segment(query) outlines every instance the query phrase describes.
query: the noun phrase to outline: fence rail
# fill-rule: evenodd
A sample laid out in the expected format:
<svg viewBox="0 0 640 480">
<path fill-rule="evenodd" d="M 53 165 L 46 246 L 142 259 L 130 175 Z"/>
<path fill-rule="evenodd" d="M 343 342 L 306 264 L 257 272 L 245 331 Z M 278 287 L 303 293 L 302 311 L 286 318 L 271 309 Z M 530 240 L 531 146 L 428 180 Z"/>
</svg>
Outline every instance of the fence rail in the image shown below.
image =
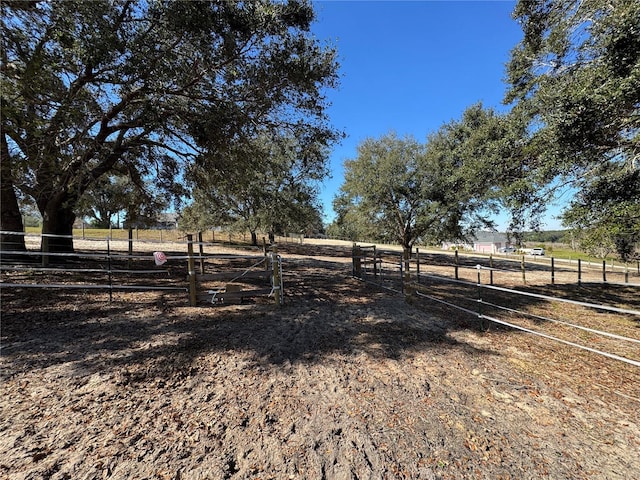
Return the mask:
<svg viewBox="0 0 640 480">
<path fill-rule="evenodd" d="M 458 255 L 454 255 L 454 263 L 441 262 L 438 266 L 439 274 L 425 269 L 435 270 L 435 266 L 428 263 L 428 259 L 434 256 L 422 255 L 417 251 L 413 259 L 404 259 L 401 254 L 395 251 L 398 287 L 388 289 L 397 292 L 402 292 L 408 297 L 420 297 L 453 308 L 475 317 L 479 320 L 481 329 L 485 330 L 485 322 L 491 322 L 597 354 L 638 367 L 640 367 L 640 359 L 631 358 L 561 338 L 557 335 L 524 326 L 497 316 L 488 314 L 485 310 L 490 309 L 512 313 L 524 317 L 531 317 L 538 321 L 542 321 L 620 342 L 639 344 L 640 339 L 613 333 L 572 322 L 535 314 L 491 301 L 487 297 L 487 292 L 496 292 L 507 295 L 512 298 L 531 298 L 548 302 L 557 302 L 600 311 L 637 317 L 640 322 L 640 310 L 580 301 L 511 288 L 496 286 L 494 273 L 509 274 L 509 282 L 514 284 L 513 274 L 520 276 L 522 283 L 527 284 L 525 264 L 523 257 L 520 271 L 495 267 L 490 256 L 488 260 L 490 266 L 463 264 Z M 381 269 L 371 271 L 366 268 L 367 264 L 376 266 L 385 264 L 384 255 L 373 246 L 362 247 L 354 243 L 352 252 L 353 276 L 385 288 Z M 451 284 L 463 289 L 448 298 L 436 294 L 435 284 Z M 543 271 L 544 276 L 550 274 L 551 285 L 556 283 L 555 271 L 551 267 L 551 271 Z M 625 282 L 620 284 L 629 288 L 640 287 L 640 284 L 630 283 L 625 275 Z M 579 274 L 573 283 L 580 285 L 583 280 Z M 605 278 L 600 284 L 616 285 Z M 481 273 L 489 275 L 483 284 Z M 425 286 L 424 281 L 432 282 Z"/>
<path fill-rule="evenodd" d="M 263 255 L 245 255 L 222 253 L 205 253 L 204 247 L 218 247 L 203 241 L 202 232 L 198 232 L 197 242 L 190 233 L 180 242 L 175 245 L 186 250 L 185 254 L 174 252 L 167 255 L 158 250 L 167 244 L 145 241 L 143 247 L 148 252 L 134 252 L 130 234 L 126 253 L 115 251 L 113 244 L 123 247 L 121 241 L 105 238 L 98 240 L 104 242 L 104 250 L 96 250 L 93 243 L 91 251 L 65 252 L 44 252 L 32 249 L 25 251 L 0 250 L 0 289 L 27 288 L 89 290 L 108 290 L 110 302 L 114 291 L 163 292 L 187 292 L 190 306 L 195 306 L 198 302 L 197 288 L 204 278 L 197 280 L 196 263 L 204 273 L 205 265 L 218 261 L 218 268 L 229 269 L 228 265 L 238 259 L 268 261 L 273 264 L 269 289 L 266 293 L 276 298 L 276 304 L 282 304 L 283 297 L 282 278 L 282 263 L 279 255 L 267 254 L 267 244 L 262 247 Z M 24 235 L 34 238 L 38 235 L 19 232 L 0 232 L 4 234 Z M 70 238 L 78 241 L 78 237 L 46 234 L 47 237 Z M 238 278 L 245 276 L 227 272 L 217 272 L 220 276 L 228 275 Z M 250 297 L 250 292 L 245 292 L 237 298 Z M 159 248 L 155 253 L 151 247 Z M 163 258 L 159 264 L 157 258 Z M 152 285 L 151 276 L 155 277 Z M 28 245 L 33 248 L 34 242 Z M 229 293 L 228 298 L 235 296 Z M 155 264 L 156 268 L 148 268 Z"/>
</svg>

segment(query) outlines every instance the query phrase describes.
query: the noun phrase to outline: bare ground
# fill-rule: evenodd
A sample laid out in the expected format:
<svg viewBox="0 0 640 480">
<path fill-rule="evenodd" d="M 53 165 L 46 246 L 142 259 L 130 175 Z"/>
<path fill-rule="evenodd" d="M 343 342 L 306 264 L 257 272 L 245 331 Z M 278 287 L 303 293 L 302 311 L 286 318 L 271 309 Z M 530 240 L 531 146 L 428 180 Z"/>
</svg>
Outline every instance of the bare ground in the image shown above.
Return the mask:
<svg viewBox="0 0 640 480">
<path fill-rule="evenodd" d="M 171 293 L 117 293 L 110 303 L 104 293 L 57 290 L 2 290 L 2 395 L 0 399 L 0 477 L 15 479 L 128 479 L 133 478 L 188 479 L 302 478 L 309 479 L 479 478 L 622 479 L 637 478 L 640 471 L 640 368 L 506 329 L 479 330 L 473 318 L 424 302 L 406 303 L 403 298 L 351 278 L 349 259 L 339 250 L 313 257 L 301 247 L 284 256 L 286 304 L 282 309 L 266 303 L 187 308 L 185 296 Z M 623 329 L 638 333 L 640 326 L 636 320 Z"/>
</svg>

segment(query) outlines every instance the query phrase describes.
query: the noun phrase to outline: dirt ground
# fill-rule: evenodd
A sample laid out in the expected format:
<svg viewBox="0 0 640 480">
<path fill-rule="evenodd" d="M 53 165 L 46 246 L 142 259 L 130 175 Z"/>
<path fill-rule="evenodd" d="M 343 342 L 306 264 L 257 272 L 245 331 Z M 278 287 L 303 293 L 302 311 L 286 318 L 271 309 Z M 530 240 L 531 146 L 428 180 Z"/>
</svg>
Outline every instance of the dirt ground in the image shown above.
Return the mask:
<svg viewBox="0 0 640 480">
<path fill-rule="evenodd" d="M 284 247 L 285 304 L 281 309 L 264 300 L 240 305 L 188 307 L 185 293 L 116 293 L 110 303 L 107 294 L 95 291 L 2 289 L 2 378 L 0 404 L 0 477 L 15 479 L 526 479 L 628 479 L 640 477 L 640 368 L 505 328 L 481 331 L 472 316 L 422 301 L 406 302 L 401 296 L 352 278 L 349 250 L 329 249 Z M 640 338 L 637 316 L 623 328 Z"/>
</svg>

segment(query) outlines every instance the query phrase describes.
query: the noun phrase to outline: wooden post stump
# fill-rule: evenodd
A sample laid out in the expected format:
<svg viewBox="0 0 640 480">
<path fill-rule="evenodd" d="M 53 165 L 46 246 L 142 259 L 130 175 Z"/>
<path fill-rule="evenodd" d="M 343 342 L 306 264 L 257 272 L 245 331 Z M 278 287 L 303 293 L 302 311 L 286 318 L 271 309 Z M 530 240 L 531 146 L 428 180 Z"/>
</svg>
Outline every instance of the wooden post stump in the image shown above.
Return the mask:
<svg viewBox="0 0 640 480">
<path fill-rule="evenodd" d="M 193 237 L 192 233 L 187 235 L 188 251 L 188 270 L 189 292 L 189 306 L 197 306 L 197 287 L 195 267 L 195 263 L 193 245 Z"/>
</svg>

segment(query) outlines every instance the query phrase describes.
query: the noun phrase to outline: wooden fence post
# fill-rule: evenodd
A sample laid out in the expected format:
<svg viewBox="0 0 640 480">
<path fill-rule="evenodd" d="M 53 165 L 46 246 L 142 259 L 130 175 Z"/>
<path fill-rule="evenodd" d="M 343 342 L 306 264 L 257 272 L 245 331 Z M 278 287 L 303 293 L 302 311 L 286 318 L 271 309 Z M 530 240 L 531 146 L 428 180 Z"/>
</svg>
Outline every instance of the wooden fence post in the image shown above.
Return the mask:
<svg viewBox="0 0 640 480">
<path fill-rule="evenodd" d="M 42 267 L 45 268 L 49 265 L 49 237 L 45 234 L 41 234 L 41 259 Z"/>
<path fill-rule="evenodd" d="M 454 258 L 455 265 L 454 267 L 455 275 L 455 279 L 458 280 L 459 278 L 458 267 L 459 269 L 459 256 L 457 248 L 456 247 Z"/>
<path fill-rule="evenodd" d="M 554 257 L 551 257 L 551 283 L 552 285 L 555 284 L 555 270 L 554 261 Z"/>
<path fill-rule="evenodd" d="M 606 282 L 606 260 L 603 260 L 602 263 L 602 274 L 603 282 Z"/>
<path fill-rule="evenodd" d="M 275 301 L 278 306 L 282 306 L 283 294 L 280 288 L 282 283 L 281 279 L 277 253 L 277 245 L 273 243 L 271 250 L 273 277 L 274 295 Z"/>
<path fill-rule="evenodd" d="M 205 262 L 204 257 L 203 240 L 203 236 L 202 231 L 199 231 L 198 234 L 199 251 L 200 257 L 200 271 L 203 276 L 205 273 Z"/>
<path fill-rule="evenodd" d="M 128 259 L 127 261 L 128 269 L 132 269 L 132 261 L 131 257 L 133 254 L 133 231 L 131 225 L 128 230 Z"/>
<path fill-rule="evenodd" d="M 493 258 L 491 254 L 490 254 L 489 258 L 490 276 L 490 285 L 493 286 Z"/>
<path fill-rule="evenodd" d="M 361 250 L 359 246 L 354 242 L 352 250 L 352 262 L 353 266 L 352 271 L 352 275 L 355 277 L 360 278 L 362 277 L 361 266 Z"/>
<path fill-rule="evenodd" d="M 404 278 L 401 280 L 403 285 L 403 291 L 405 295 L 405 298 L 413 296 L 413 290 L 411 287 L 410 260 L 411 262 L 410 256 L 410 252 L 409 250 L 407 258 L 404 258 L 405 271 L 404 272 Z"/>
<path fill-rule="evenodd" d="M 193 234 L 187 234 L 188 252 L 188 269 L 189 291 L 189 306 L 196 306 L 197 302 L 196 281 L 195 263 L 193 247 Z"/>
<path fill-rule="evenodd" d="M 521 268 L 523 284 L 526 284 L 526 279 L 525 260 L 525 255 L 522 255 L 521 264 Z"/>
<path fill-rule="evenodd" d="M 581 263 L 581 259 L 579 257 L 578 262 L 578 283 L 579 287 L 581 285 L 582 275 Z"/>
<path fill-rule="evenodd" d="M 629 272 L 628 263 L 625 263 L 624 281 L 625 283 L 629 283 Z"/>
<path fill-rule="evenodd" d="M 419 250 L 420 249 L 416 248 L 416 279 L 417 283 L 420 283 L 420 259 Z"/>
<path fill-rule="evenodd" d="M 373 266 L 374 280 L 377 276 L 377 260 L 376 247 L 374 244 L 373 249 Z"/>
<path fill-rule="evenodd" d="M 266 237 L 263 236 L 262 241 L 263 239 L 263 254 L 265 258 L 265 271 L 269 269 L 269 266 L 267 261 L 268 253 L 269 249 L 267 245 Z"/>
</svg>

